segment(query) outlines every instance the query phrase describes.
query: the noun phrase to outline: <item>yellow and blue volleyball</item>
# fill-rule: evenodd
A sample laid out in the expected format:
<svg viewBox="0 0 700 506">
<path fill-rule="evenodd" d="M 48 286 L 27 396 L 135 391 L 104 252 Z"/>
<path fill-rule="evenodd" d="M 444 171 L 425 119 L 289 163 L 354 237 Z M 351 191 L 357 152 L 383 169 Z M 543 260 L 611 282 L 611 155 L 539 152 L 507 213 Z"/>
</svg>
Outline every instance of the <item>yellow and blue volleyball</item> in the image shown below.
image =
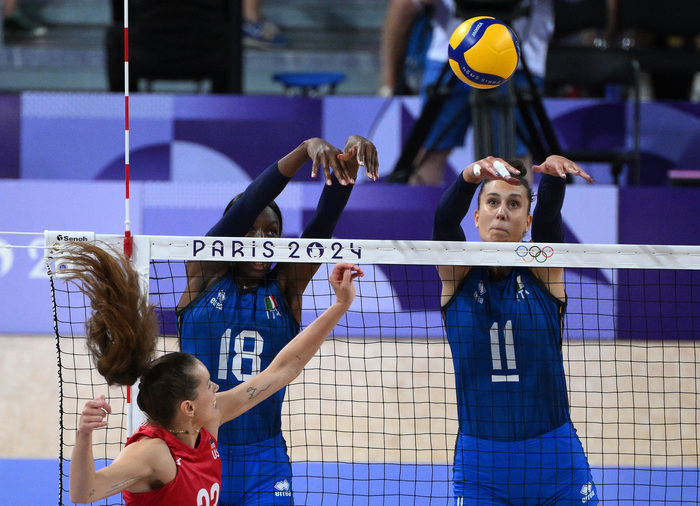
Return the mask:
<svg viewBox="0 0 700 506">
<path fill-rule="evenodd" d="M 478 16 L 465 21 L 457 27 L 451 36 L 448 49 L 449 63 L 453 71 L 460 80 L 475 88 L 485 89 L 497 87 L 507 81 L 516 69 L 520 56 L 520 49 L 518 40 L 512 29 L 504 23 L 492 17 L 484 16 Z"/>
</svg>

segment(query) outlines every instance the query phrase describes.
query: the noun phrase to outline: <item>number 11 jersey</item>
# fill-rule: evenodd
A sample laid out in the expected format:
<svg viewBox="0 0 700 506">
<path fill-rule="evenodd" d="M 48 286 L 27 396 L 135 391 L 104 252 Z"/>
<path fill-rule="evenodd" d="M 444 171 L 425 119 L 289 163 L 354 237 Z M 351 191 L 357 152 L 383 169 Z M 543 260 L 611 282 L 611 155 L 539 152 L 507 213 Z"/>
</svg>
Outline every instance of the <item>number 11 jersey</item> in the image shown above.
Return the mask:
<svg viewBox="0 0 700 506">
<path fill-rule="evenodd" d="M 570 421 L 565 376 L 561 351 L 563 318 L 566 305 L 554 297 L 529 268 L 514 267 L 504 279 L 496 281 L 490 279 L 488 268 L 473 266 L 443 310 L 443 316 L 454 363 L 460 434 L 497 441 L 517 441 L 533 438 L 555 429 Z"/>
</svg>

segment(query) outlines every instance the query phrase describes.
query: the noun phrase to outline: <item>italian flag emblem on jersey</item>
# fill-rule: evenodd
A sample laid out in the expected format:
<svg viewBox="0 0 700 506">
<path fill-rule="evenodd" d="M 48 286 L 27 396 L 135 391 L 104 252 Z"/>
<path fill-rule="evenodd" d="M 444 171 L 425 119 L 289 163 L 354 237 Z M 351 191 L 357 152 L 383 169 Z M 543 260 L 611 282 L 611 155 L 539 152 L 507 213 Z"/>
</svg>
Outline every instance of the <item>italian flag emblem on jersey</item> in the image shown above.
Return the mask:
<svg viewBox="0 0 700 506">
<path fill-rule="evenodd" d="M 264 301 L 268 320 L 272 316 L 273 319 L 280 315 L 278 308 L 278 304 L 274 296 L 271 295 L 266 297 Z"/>
</svg>

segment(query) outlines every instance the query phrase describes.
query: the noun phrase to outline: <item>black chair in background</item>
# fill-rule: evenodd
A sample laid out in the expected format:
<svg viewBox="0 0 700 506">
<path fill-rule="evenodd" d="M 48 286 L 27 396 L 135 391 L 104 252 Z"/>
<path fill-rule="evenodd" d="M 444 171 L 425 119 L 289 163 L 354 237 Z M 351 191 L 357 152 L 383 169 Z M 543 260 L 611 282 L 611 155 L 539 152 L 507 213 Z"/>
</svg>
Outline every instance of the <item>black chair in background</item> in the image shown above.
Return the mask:
<svg viewBox="0 0 700 506">
<path fill-rule="evenodd" d="M 639 66 L 629 54 L 608 49 L 607 37 L 611 26 L 607 0 L 581 0 L 577 2 L 554 0 L 555 28 L 553 38 L 548 47 L 547 65 L 545 75 L 545 96 L 561 96 L 561 90 L 573 91 L 575 96 L 606 97 L 606 91 L 612 85 L 623 91 L 624 99 L 609 101 L 607 115 L 613 107 L 619 111 L 615 125 L 599 122 L 601 117 L 594 113 L 580 117 L 576 123 L 580 135 L 574 137 L 587 140 L 585 145 L 572 145 L 573 139 L 561 139 L 561 134 L 556 132 L 546 112 L 537 107 L 529 130 L 538 129 L 545 144 L 545 153 L 556 152 L 577 162 L 606 163 L 610 165 L 614 183 L 618 184 L 623 167 L 627 166 L 631 173 L 630 183 L 639 184 L 640 162 L 639 142 L 640 132 L 640 81 Z M 632 102 L 631 126 L 632 132 L 632 146 L 627 146 L 625 133 L 628 126 L 627 99 Z M 619 141 L 614 147 L 609 146 L 611 138 Z M 539 147 L 535 144 L 533 152 L 537 152 Z"/>
<path fill-rule="evenodd" d="M 626 130 L 631 127 L 632 137 L 632 146 L 625 145 L 626 135 L 623 135 L 619 147 L 573 146 L 562 147 L 562 155 L 578 162 L 609 163 L 615 184 L 619 184 L 619 179 L 623 166 L 627 166 L 631 173 L 631 184 L 638 185 L 640 181 L 640 83 L 640 66 L 633 56 L 620 50 L 609 50 L 592 47 L 572 47 L 556 47 L 548 52 L 547 67 L 545 81 L 551 85 L 572 84 L 591 89 L 599 89 L 612 86 L 619 87 L 621 98 L 608 99 L 606 107 L 620 109 L 621 119 L 620 124 Z M 605 129 L 599 117 L 594 115 L 579 118 L 578 128 L 585 133 L 584 137 L 596 140 L 595 133 Z M 631 124 L 627 125 L 628 113 L 628 105 L 631 101 Z"/>
<path fill-rule="evenodd" d="M 593 31 L 604 37 L 610 29 L 610 24 L 608 6 L 608 0 L 582 0 L 574 2 L 563 0 L 554 0 L 553 6 L 554 10 L 554 32 L 550 47 L 564 45 L 583 45 L 580 41 L 566 40 L 575 35 L 579 35 L 585 31 Z M 606 42 L 603 37 L 601 41 Z"/>
<path fill-rule="evenodd" d="M 700 51 L 696 45 L 696 37 L 700 35 L 700 5 L 697 0 L 618 0 L 617 27 L 624 48 L 639 61 L 642 71 L 650 75 L 657 98 L 668 98 L 689 99 L 694 75 L 700 70 Z M 652 40 L 645 41 L 645 36 Z"/>
<path fill-rule="evenodd" d="M 554 32 L 548 48 L 548 53 L 558 60 L 557 53 L 560 51 L 566 54 L 571 46 L 579 47 L 581 52 L 609 48 L 612 26 L 608 4 L 608 0 L 581 0 L 573 2 L 565 0 L 554 0 L 553 4 L 554 12 Z M 605 90 L 601 87 L 594 89 L 585 89 L 572 83 L 555 84 L 551 82 L 545 82 L 545 96 L 569 96 L 573 97 L 592 96 L 603 96 Z"/>
<path fill-rule="evenodd" d="M 188 81 L 196 84 L 199 91 L 203 91 L 207 82 L 212 93 L 240 93 L 242 89 L 241 3 L 236 0 L 129 0 L 129 89 L 135 91 L 151 91 L 155 81 Z M 120 91 L 124 89 L 124 56 L 123 1 L 112 0 L 112 23 L 106 34 L 107 69 L 110 91 Z"/>
</svg>

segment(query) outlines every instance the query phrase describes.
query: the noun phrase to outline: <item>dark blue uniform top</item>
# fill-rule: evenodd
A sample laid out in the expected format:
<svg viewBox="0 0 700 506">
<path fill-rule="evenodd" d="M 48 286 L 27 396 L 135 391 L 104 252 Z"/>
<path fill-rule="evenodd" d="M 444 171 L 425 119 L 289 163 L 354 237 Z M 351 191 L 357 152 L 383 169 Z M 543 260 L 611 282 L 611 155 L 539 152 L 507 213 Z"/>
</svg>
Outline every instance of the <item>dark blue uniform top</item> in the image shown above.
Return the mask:
<svg viewBox="0 0 700 506">
<path fill-rule="evenodd" d="M 178 313 L 182 351 L 193 354 L 203 362 L 210 372 L 212 381 L 218 383 L 222 390 L 233 388 L 268 367 L 278 353 L 299 332 L 299 326 L 290 312 L 277 280 L 267 277 L 259 286 L 245 291 L 235 283 L 231 277 L 227 275 L 195 298 L 188 306 Z M 286 389 L 282 389 L 237 418 L 224 424 L 219 430 L 218 441 L 220 445 L 245 445 L 270 439 L 281 431 L 281 408 Z"/>
<path fill-rule="evenodd" d="M 529 268 L 514 267 L 505 279 L 491 282 L 487 268 L 473 266 L 451 299 L 443 308 L 443 314 L 454 363 L 460 433 L 479 438 L 501 441 L 515 441 L 536 437 L 560 426 L 570 420 L 565 376 L 561 351 L 562 327 L 565 304 L 555 298 Z"/>
</svg>

